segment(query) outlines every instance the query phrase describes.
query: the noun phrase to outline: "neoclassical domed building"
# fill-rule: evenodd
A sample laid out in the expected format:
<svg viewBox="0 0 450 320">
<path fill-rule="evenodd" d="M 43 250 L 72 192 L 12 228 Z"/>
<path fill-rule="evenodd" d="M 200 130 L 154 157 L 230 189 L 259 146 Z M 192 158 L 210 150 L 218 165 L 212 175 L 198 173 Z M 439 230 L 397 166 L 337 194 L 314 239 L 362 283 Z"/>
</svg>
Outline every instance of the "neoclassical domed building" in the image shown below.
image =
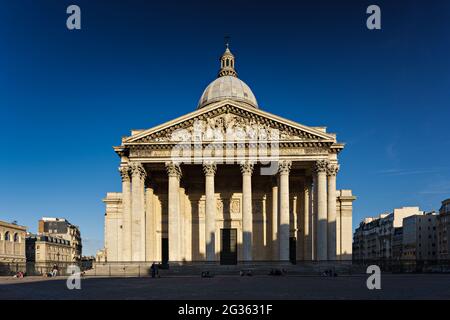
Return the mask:
<svg viewBox="0 0 450 320">
<path fill-rule="evenodd" d="M 200 98 L 196 110 L 168 122 L 146 130 L 132 130 L 130 136 L 122 138 L 121 144 L 113 148 L 120 158 L 119 170 L 122 180 L 122 193 L 108 193 L 103 201 L 106 205 L 104 259 L 109 262 L 166 262 L 177 264 L 192 262 L 204 262 L 226 264 L 263 261 L 318 261 L 351 259 L 352 241 L 352 203 L 355 198 L 349 190 L 336 190 L 336 177 L 339 169 L 338 154 L 345 146 L 338 142 L 335 134 L 326 132 L 326 128 L 306 126 L 262 110 L 249 86 L 239 79 L 235 67 L 235 59 L 228 46 L 220 59 L 220 68 L 217 78 L 207 86 Z"/>
</svg>

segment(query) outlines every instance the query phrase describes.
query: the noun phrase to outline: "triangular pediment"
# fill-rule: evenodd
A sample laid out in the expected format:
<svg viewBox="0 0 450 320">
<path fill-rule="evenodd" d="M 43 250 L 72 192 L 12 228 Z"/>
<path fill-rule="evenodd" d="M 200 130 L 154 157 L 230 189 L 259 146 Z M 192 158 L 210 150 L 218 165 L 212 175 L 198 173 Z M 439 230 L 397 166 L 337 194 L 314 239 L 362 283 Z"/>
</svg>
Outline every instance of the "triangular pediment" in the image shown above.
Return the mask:
<svg viewBox="0 0 450 320">
<path fill-rule="evenodd" d="M 123 139 L 122 145 L 127 145 L 177 143 L 180 141 L 190 141 L 185 137 L 201 134 L 200 140 L 206 141 L 217 138 L 217 132 L 222 132 L 224 137 L 232 130 L 243 132 L 245 139 L 252 140 L 255 134 L 260 137 L 265 135 L 270 136 L 277 131 L 280 142 L 286 141 L 293 142 L 321 142 L 331 144 L 336 143 L 336 139 L 335 135 L 327 133 L 320 129 L 306 126 L 247 105 L 230 100 L 224 100 L 149 129 L 136 132 L 129 137 Z"/>
</svg>

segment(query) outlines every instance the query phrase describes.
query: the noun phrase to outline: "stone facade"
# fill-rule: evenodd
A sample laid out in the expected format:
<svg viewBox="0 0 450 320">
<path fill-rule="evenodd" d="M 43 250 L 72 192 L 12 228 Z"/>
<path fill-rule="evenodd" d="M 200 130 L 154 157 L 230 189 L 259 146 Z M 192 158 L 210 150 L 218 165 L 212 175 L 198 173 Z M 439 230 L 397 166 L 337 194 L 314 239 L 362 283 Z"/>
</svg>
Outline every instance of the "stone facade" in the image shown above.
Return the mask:
<svg viewBox="0 0 450 320">
<path fill-rule="evenodd" d="M 122 139 L 121 145 L 113 148 L 121 160 L 119 170 L 122 181 L 122 193 L 108 193 L 103 200 L 106 206 L 105 221 L 105 246 L 100 260 L 111 262 L 146 262 L 159 261 L 175 263 L 195 262 L 226 263 L 231 255 L 241 262 L 260 261 L 299 261 L 352 259 L 352 203 L 355 199 L 350 190 L 336 190 L 336 181 L 339 169 L 338 154 L 345 146 L 338 142 L 335 134 L 329 133 L 322 127 L 309 127 L 260 110 L 253 95 L 248 93 L 249 88 L 238 81 L 228 80 L 219 86 L 215 80 L 202 96 L 197 110 L 148 130 L 132 130 L 131 135 Z M 228 48 L 221 60 L 219 77 L 237 77 L 234 67 L 234 58 Z M 230 141 L 230 132 L 235 134 Z"/>
<path fill-rule="evenodd" d="M 450 238 L 449 240 L 450 232 L 450 199 L 445 199 L 447 200 L 442 201 L 442 205 L 440 209 L 437 224 L 438 248 L 438 260 L 450 260 Z"/>
<path fill-rule="evenodd" d="M 437 260 L 438 255 L 436 226 L 437 224 L 437 214 L 433 212 L 421 215 L 415 215 L 404 218 L 403 225 L 402 253 L 401 258 L 405 260 L 429 260 L 427 261 Z"/>
<path fill-rule="evenodd" d="M 47 265 L 62 263 L 68 263 L 72 261 L 72 249 L 70 241 L 64 239 L 60 237 L 45 235 L 35 235 L 29 234 L 26 239 L 26 251 L 27 261 L 32 262 L 43 264 L 49 264 Z"/>
<path fill-rule="evenodd" d="M 38 234 L 47 234 L 53 236 L 59 237 L 64 239 L 70 241 L 71 247 L 71 261 L 80 261 L 82 253 L 82 241 L 80 231 L 78 226 L 72 224 L 64 218 L 53 218 L 43 217 L 38 223 Z"/>
<path fill-rule="evenodd" d="M 437 235 L 438 215 L 433 212 L 426 213 L 422 211 L 417 207 L 405 207 L 396 209 L 391 214 L 382 214 L 378 217 L 374 218 L 366 218 L 360 223 L 359 227 L 355 230 L 353 242 L 353 261 L 378 260 L 423 260 L 432 261 L 437 259 L 438 255 L 438 239 Z"/>
<path fill-rule="evenodd" d="M 0 221 L 0 264 L 4 263 L 8 264 L 13 263 L 19 263 L 23 264 L 26 260 L 25 251 L 25 247 L 26 227 L 11 223 Z"/>
</svg>

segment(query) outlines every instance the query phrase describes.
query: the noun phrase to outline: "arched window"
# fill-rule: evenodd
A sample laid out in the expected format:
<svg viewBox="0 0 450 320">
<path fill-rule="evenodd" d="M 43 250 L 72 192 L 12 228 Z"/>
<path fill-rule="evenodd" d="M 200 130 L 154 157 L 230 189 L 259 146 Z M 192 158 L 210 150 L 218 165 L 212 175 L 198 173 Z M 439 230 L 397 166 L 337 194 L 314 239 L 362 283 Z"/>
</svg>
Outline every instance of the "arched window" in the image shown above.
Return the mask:
<svg viewBox="0 0 450 320">
<path fill-rule="evenodd" d="M 5 234 L 5 241 L 10 241 L 10 233 L 7 231 Z"/>
<path fill-rule="evenodd" d="M 14 242 L 19 242 L 19 237 L 18 233 L 15 233 L 13 238 L 14 240 Z"/>
</svg>

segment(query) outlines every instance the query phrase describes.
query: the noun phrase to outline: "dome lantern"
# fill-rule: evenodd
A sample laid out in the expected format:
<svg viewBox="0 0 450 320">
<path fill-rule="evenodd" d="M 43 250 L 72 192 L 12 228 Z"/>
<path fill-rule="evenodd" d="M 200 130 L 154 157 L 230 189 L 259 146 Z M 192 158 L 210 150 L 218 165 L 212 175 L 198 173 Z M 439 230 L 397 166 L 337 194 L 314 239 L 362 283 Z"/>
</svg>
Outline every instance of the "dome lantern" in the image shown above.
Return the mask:
<svg viewBox="0 0 450 320">
<path fill-rule="evenodd" d="M 234 68 L 235 63 L 235 59 L 234 55 L 230 51 L 228 43 L 227 42 L 225 51 L 223 54 L 220 59 L 220 64 L 221 68 L 218 74 L 218 77 L 227 76 L 232 76 L 237 77 L 237 73 Z"/>
</svg>

